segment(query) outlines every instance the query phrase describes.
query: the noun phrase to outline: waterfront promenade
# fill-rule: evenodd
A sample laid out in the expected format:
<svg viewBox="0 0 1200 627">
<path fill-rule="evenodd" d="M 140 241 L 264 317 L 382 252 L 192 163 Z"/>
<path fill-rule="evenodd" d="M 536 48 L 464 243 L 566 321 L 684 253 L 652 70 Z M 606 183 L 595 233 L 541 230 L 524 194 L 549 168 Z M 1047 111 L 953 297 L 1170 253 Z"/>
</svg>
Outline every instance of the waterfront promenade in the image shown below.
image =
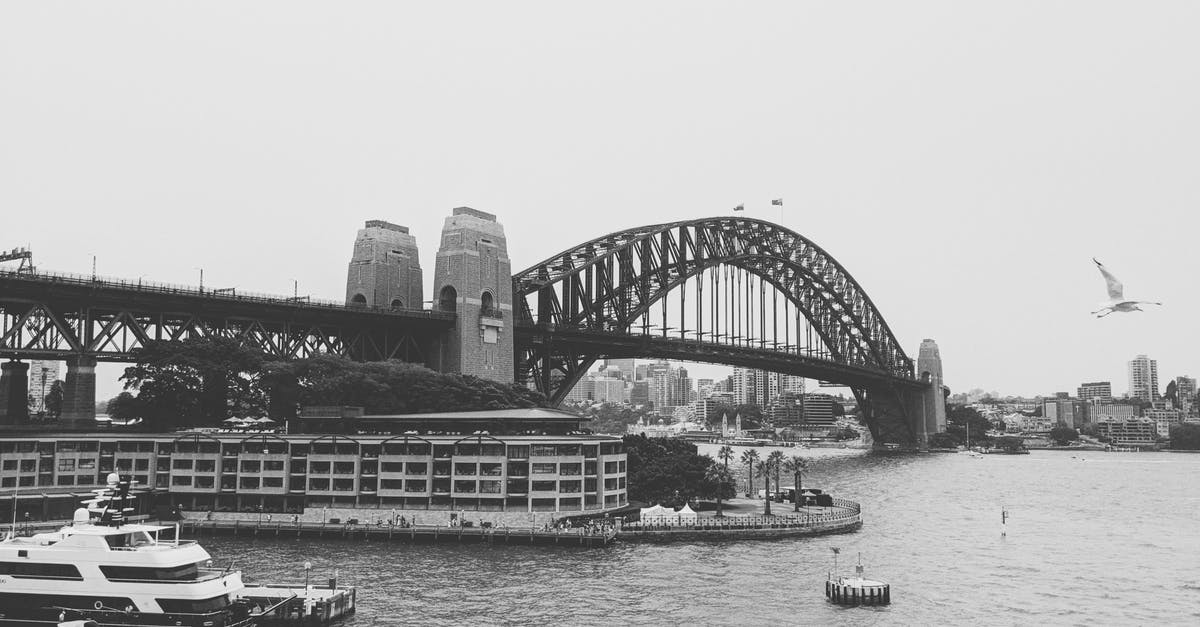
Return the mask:
<svg viewBox="0 0 1200 627">
<path fill-rule="evenodd" d="M 457 527 L 430 525 L 407 525 L 286 521 L 275 521 L 248 519 L 208 520 L 186 518 L 180 521 L 181 533 L 194 537 L 220 535 L 251 537 L 303 537 L 371 541 L 386 541 L 420 543 L 552 545 L 590 547 L 606 546 L 616 540 L 614 531 L 589 532 L 582 528 L 556 530 L 533 527 Z"/>
<path fill-rule="evenodd" d="M 652 542 L 711 540 L 741 541 L 746 540 L 767 540 L 790 537 L 811 536 L 854 531 L 862 526 L 861 506 L 856 502 L 843 499 L 833 499 L 833 507 L 804 506 L 795 512 L 791 503 L 772 503 L 772 516 L 766 516 L 754 510 L 762 510 L 762 500 L 746 499 L 733 499 L 725 508 L 725 516 L 717 517 L 712 512 L 698 517 L 695 523 L 679 524 L 660 524 L 626 523 L 619 528 L 617 536 L 621 541 Z"/>
</svg>

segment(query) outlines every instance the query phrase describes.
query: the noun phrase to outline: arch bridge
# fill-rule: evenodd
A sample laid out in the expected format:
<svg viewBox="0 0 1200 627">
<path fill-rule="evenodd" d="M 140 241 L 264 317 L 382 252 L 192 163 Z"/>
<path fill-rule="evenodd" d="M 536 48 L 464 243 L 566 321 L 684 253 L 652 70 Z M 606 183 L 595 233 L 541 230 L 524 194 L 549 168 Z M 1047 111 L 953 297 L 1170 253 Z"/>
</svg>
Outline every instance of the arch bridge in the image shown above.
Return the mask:
<svg viewBox="0 0 1200 627">
<path fill-rule="evenodd" d="M 853 390 L 877 444 L 923 445 L 926 435 L 937 431 L 937 407 L 942 401 L 941 390 L 926 373 L 919 374 L 867 293 L 841 264 L 812 241 L 785 227 L 757 219 L 721 217 L 653 225 L 620 231 L 575 246 L 513 275 L 513 298 L 516 311 L 516 367 L 518 380 L 531 381 L 557 405 L 599 358 L 654 357 L 748 367 L 847 385 Z"/>
</svg>

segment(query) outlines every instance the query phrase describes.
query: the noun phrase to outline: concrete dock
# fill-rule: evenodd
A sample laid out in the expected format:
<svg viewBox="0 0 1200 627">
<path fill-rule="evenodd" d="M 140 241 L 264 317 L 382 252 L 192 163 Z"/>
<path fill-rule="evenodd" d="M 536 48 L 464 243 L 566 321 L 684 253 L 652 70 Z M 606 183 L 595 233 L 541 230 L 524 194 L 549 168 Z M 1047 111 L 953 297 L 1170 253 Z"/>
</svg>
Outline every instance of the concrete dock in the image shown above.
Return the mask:
<svg viewBox="0 0 1200 627">
<path fill-rule="evenodd" d="M 453 527 L 429 525 L 411 525 L 407 526 L 335 523 L 261 521 L 251 520 L 208 520 L 186 519 L 180 521 L 181 532 L 192 537 L 207 535 L 229 535 L 251 537 L 320 537 L 334 539 L 423 543 L 473 543 L 531 545 L 552 545 L 590 547 L 603 547 L 615 541 L 616 533 L 611 531 L 603 533 L 585 533 L 583 529 L 549 530 L 526 527 Z"/>
</svg>

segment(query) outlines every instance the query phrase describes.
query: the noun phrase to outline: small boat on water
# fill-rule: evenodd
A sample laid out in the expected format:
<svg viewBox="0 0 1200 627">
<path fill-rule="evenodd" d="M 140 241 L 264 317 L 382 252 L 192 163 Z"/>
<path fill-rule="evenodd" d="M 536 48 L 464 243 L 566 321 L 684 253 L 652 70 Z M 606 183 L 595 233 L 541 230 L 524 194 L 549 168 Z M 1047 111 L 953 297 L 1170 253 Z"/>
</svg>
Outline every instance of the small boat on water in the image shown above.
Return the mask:
<svg viewBox="0 0 1200 627">
<path fill-rule="evenodd" d="M 56 625 L 78 621 L 108 627 L 139 625 L 168 625 L 184 627 L 254 627 L 256 622 L 247 602 L 236 599 L 243 586 L 240 571 L 209 569 L 210 555 L 194 541 L 178 540 L 177 527 L 126 522 L 125 516 L 130 512 L 130 483 L 110 473 L 107 487 L 99 489 L 75 513 L 72 523 L 55 532 L 18 537 L 11 530 L 0 543 L 0 626 Z"/>
</svg>

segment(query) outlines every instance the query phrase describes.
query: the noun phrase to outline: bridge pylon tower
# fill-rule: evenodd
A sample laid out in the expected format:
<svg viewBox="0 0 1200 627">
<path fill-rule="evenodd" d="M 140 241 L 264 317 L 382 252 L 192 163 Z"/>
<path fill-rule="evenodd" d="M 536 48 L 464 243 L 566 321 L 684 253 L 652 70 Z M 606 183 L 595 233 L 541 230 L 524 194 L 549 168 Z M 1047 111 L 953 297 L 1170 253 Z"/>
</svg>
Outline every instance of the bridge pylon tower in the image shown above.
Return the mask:
<svg viewBox="0 0 1200 627">
<path fill-rule="evenodd" d="M 514 382 L 514 349 L 512 291 L 512 275 L 504 229 L 493 214 L 466 207 L 457 207 L 445 221 L 435 265 L 434 297 L 435 309 L 456 312 L 455 327 L 443 336 L 440 350 L 435 356 L 439 371 L 467 374 L 502 382 Z"/>
<path fill-rule="evenodd" d="M 346 304 L 352 306 L 403 308 L 421 308 L 424 291 L 417 242 L 406 227 L 379 220 L 370 220 L 358 232 L 348 270 L 346 294 Z"/>
</svg>

